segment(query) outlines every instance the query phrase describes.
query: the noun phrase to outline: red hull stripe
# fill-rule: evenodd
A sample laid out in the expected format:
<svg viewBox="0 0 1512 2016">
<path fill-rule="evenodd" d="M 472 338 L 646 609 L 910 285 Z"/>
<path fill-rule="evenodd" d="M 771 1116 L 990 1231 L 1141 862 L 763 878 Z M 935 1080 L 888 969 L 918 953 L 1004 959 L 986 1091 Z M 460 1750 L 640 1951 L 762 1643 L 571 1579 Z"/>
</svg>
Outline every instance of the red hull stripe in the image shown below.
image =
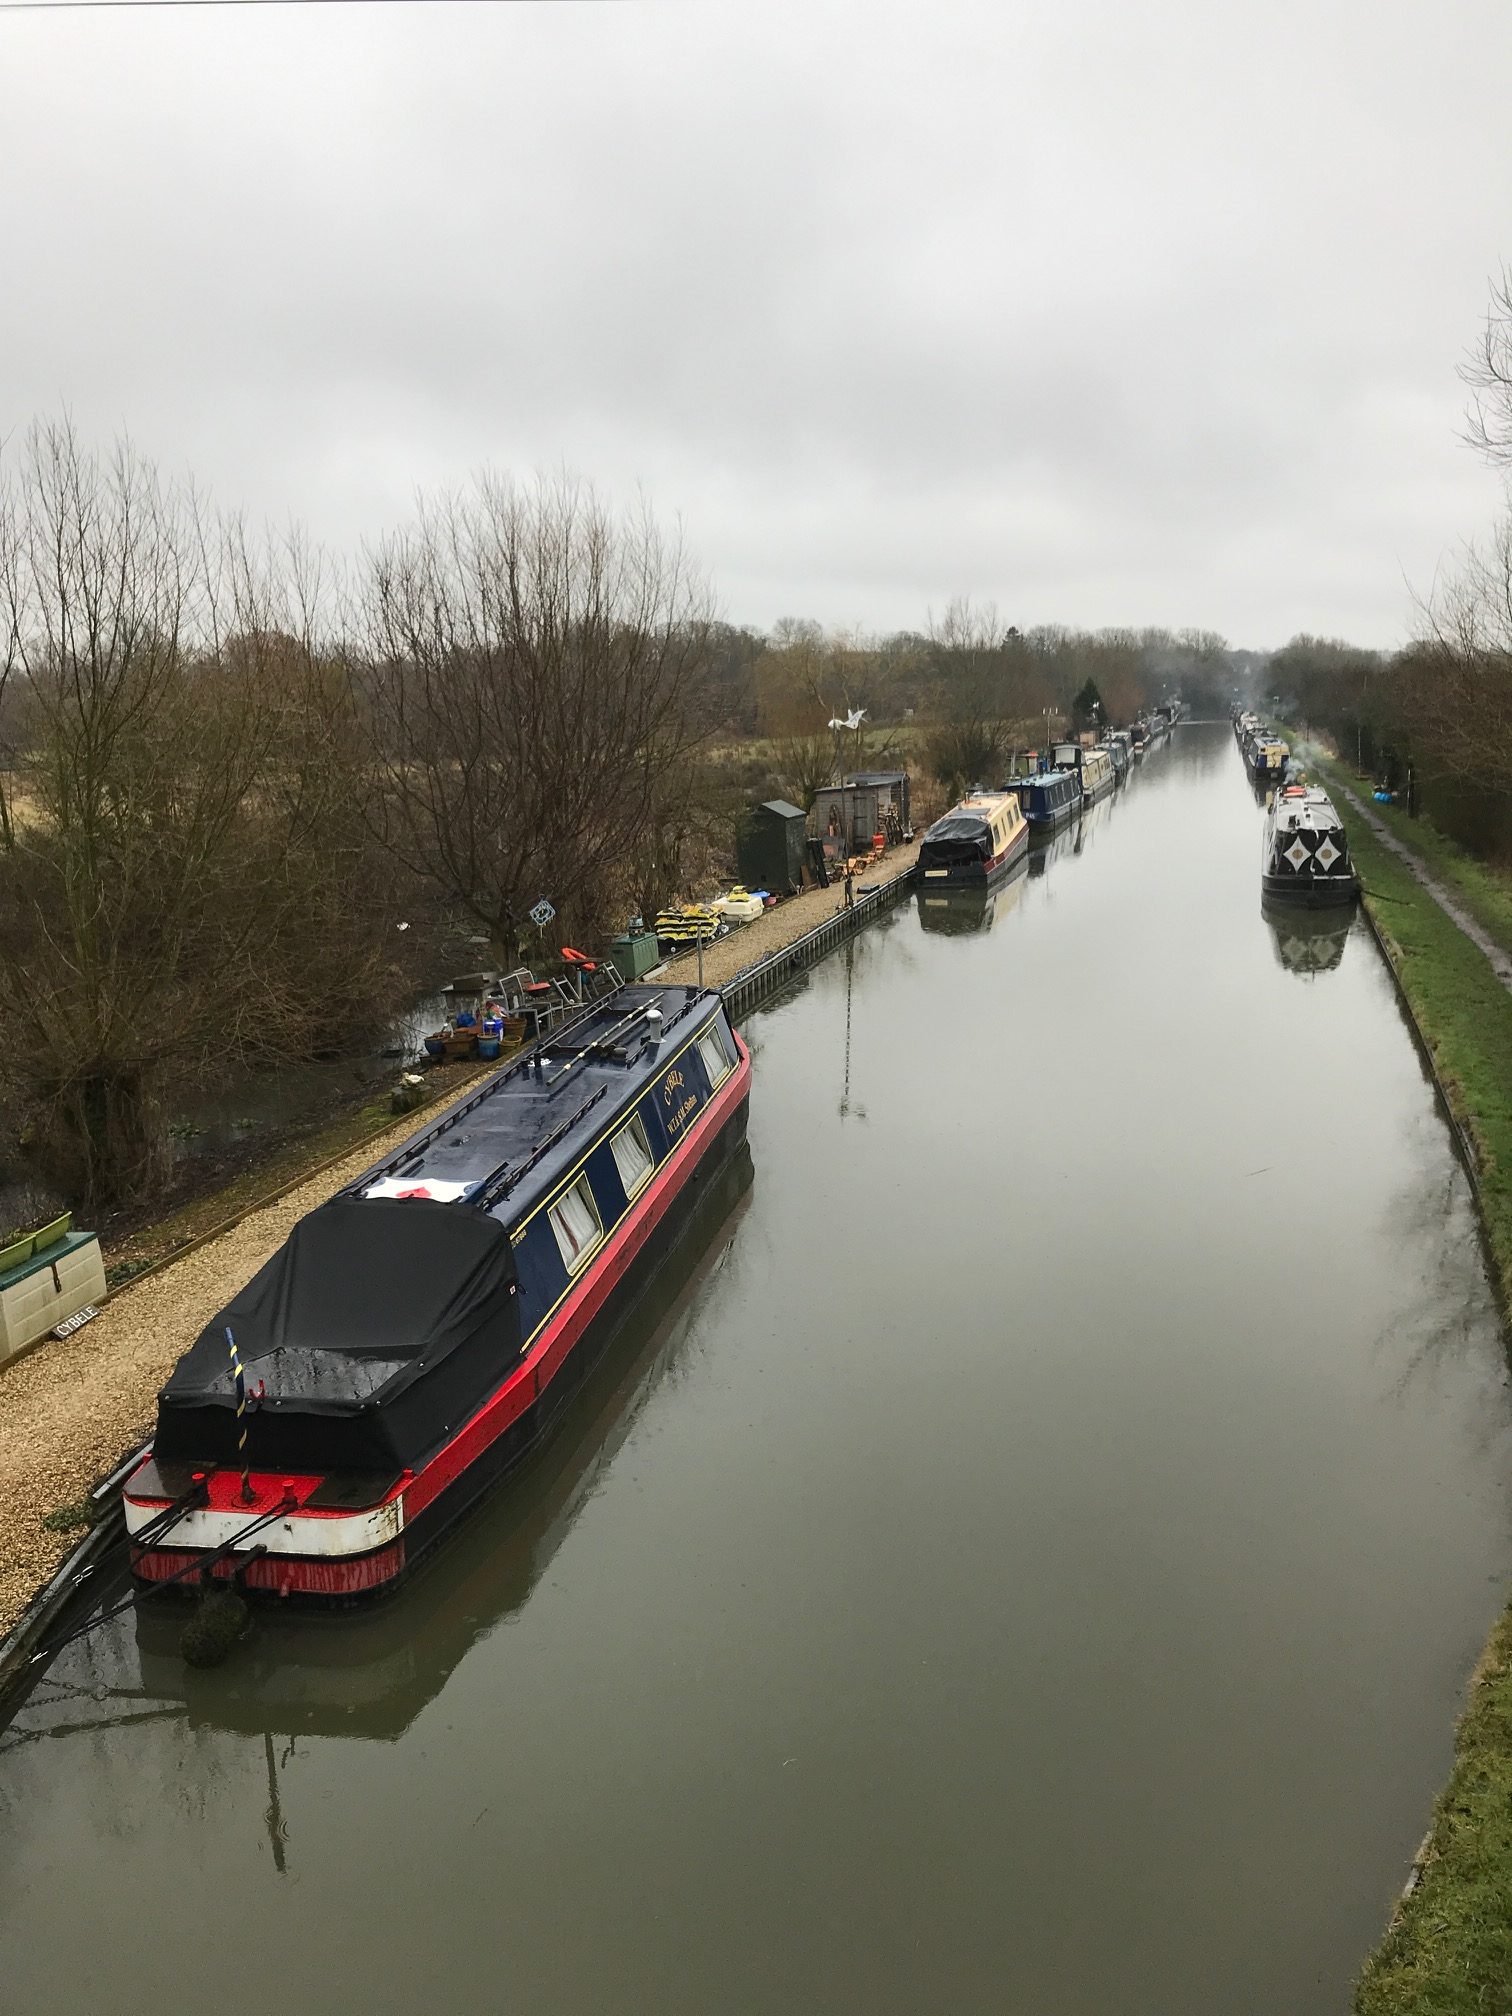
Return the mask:
<svg viewBox="0 0 1512 2016">
<path fill-rule="evenodd" d="M 216 1580 L 227 1581 L 238 1575 L 248 1588 L 271 1593 L 337 1597 L 368 1592 L 393 1582 L 405 1569 L 405 1543 L 402 1539 L 362 1556 L 322 1558 L 270 1556 L 217 1560 L 211 1572 Z M 133 1573 L 144 1582 L 163 1582 L 188 1569 L 202 1557 L 199 1550 L 152 1549 L 138 1554 L 132 1562 Z M 193 1578 L 186 1575 L 183 1587 L 193 1591 Z"/>
<path fill-rule="evenodd" d="M 405 1520 L 410 1521 L 430 1504 L 505 1430 L 536 1403 L 678 1196 L 700 1160 L 704 1148 L 747 1095 L 750 1074 L 749 1053 L 737 1034 L 738 1062 L 672 1155 L 668 1157 L 613 1232 L 582 1282 L 544 1327 L 518 1371 L 404 1489 Z"/>
</svg>

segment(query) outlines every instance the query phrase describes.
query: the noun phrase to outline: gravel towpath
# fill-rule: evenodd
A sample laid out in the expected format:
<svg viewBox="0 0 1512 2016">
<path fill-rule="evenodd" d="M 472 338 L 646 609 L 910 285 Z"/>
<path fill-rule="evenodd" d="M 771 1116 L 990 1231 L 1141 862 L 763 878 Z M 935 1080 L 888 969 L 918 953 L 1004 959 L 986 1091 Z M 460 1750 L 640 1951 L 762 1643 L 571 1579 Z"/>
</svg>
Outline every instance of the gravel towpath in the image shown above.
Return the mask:
<svg viewBox="0 0 1512 2016">
<path fill-rule="evenodd" d="M 826 889 L 816 889 L 783 901 L 751 923 L 735 930 L 705 948 L 703 964 L 705 986 L 722 986 L 762 958 L 786 946 L 843 908 L 844 887 L 837 883 Z M 921 840 L 893 849 L 857 880 L 856 889 L 889 881 L 916 865 Z M 663 977 L 683 985 L 697 979 L 697 953 L 667 961 Z"/>
<path fill-rule="evenodd" d="M 294 1223 L 415 1130 L 418 1116 L 411 1115 L 282 1198 L 106 1304 L 100 1315 L 64 1342 L 51 1341 L 0 1374 L 0 1635 L 8 1629 L 80 1536 L 51 1533 L 40 1523 L 47 1513 L 76 1502 L 152 1429 L 156 1394 L 176 1360 L 215 1313 L 283 1243 Z"/>
</svg>

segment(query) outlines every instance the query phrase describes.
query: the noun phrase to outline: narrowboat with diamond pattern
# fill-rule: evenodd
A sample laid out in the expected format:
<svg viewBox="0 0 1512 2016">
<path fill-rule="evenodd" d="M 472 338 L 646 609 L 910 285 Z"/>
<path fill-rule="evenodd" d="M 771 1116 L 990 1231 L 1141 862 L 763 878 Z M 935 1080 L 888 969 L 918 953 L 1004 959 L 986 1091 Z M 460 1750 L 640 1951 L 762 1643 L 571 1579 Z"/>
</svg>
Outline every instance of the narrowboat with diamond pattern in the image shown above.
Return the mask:
<svg viewBox="0 0 1512 2016">
<path fill-rule="evenodd" d="M 1262 887 L 1265 898 L 1314 906 L 1350 903 L 1358 893 L 1344 826 L 1326 793 L 1319 788 L 1294 785 L 1279 791 L 1272 800 L 1265 825 L 1262 864 Z"/>
</svg>

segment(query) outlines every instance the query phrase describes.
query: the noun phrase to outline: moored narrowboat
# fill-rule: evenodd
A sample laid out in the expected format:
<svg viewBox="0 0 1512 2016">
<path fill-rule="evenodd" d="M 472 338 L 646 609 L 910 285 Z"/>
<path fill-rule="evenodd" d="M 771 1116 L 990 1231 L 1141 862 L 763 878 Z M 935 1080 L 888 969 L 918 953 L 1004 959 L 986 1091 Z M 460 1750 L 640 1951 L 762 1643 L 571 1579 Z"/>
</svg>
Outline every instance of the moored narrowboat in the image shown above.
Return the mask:
<svg viewBox="0 0 1512 2016">
<path fill-rule="evenodd" d="M 1106 748 L 1101 746 L 1087 746 L 1075 741 L 1061 741 L 1051 745 L 1051 763 L 1057 768 L 1075 770 L 1080 780 L 1083 807 L 1112 791 L 1117 781 L 1112 759 Z"/>
<path fill-rule="evenodd" d="M 1262 861 L 1262 891 L 1266 898 L 1315 906 L 1352 902 L 1358 890 L 1343 824 L 1325 791 L 1301 785 L 1284 788 L 1272 799 L 1265 825 Z"/>
<path fill-rule="evenodd" d="M 160 1390 L 154 1449 L 123 1487 L 132 1572 L 142 1582 L 233 1580 L 246 1591 L 340 1602 L 390 1589 L 474 1502 L 538 1444 L 689 1222 L 705 1189 L 745 1141 L 750 1060 L 717 995 L 692 988 L 639 985 L 620 988 L 496 1073 L 295 1227 L 285 1245 L 201 1333 Z"/>
<path fill-rule="evenodd" d="M 1071 821 L 1081 810 L 1082 792 L 1080 776 L 1076 770 L 1051 769 L 1014 780 L 1011 788 L 1016 790 L 1031 832 L 1036 837 L 1050 834 Z"/>
<path fill-rule="evenodd" d="M 947 887 L 981 887 L 1000 879 L 1027 848 L 1029 828 L 1017 794 L 1010 791 L 971 793 L 927 830 L 921 845 L 918 866 L 922 883 Z"/>
</svg>

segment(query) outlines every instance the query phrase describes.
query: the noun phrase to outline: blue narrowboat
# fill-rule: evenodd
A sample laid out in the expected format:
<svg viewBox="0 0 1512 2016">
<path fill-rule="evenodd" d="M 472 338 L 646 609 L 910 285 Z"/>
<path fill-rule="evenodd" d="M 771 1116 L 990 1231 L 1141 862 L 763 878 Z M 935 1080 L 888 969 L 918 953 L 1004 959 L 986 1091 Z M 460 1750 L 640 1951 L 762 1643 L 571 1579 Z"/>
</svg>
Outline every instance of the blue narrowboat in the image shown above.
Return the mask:
<svg viewBox="0 0 1512 2016">
<path fill-rule="evenodd" d="M 1080 776 L 1075 770 L 1052 769 L 1014 780 L 1013 787 L 1017 791 L 1031 834 L 1046 835 L 1068 823 L 1079 814 L 1082 804 L 1082 790 Z"/>
<path fill-rule="evenodd" d="M 282 1248 L 200 1334 L 161 1389 L 153 1449 L 123 1487 L 132 1570 L 141 1582 L 232 1580 L 249 1592 L 341 1602 L 392 1588 L 467 1509 L 538 1444 L 685 1229 L 712 1181 L 745 1146 L 750 1059 L 715 992 L 632 984 L 602 999 L 495 1073 L 297 1225 Z"/>
</svg>

